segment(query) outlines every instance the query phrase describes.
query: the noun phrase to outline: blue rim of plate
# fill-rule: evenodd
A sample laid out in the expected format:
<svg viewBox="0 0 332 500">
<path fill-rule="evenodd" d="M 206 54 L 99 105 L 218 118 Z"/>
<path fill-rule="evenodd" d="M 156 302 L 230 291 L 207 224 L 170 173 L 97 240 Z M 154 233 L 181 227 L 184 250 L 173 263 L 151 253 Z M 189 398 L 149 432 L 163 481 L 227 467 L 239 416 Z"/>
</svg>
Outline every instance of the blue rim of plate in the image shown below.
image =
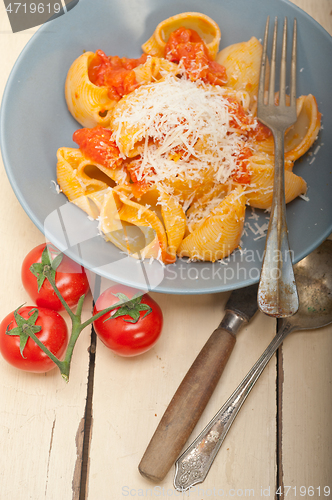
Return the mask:
<svg viewBox="0 0 332 500">
<path fill-rule="evenodd" d="M 255 36 L 262 39 L 267 15 L 283 18 L 286 14 L 290 25 L 295 16 L 298 20 L 298 95 L 313 93 L 323 114 L 323 127 L 316 142 L 309 152 L 296 163 L 293 171 L 307 180 L 309 203 L 299 198 L 287 205 L 287 211 L 290 245 L 294 252 L 294 263 L 298 262 L 321 244 L 332 233 L 332 197 L 330 196 L 331 174 L 329 159 L 332 155 L 332 146 L 328 140 L 328 131 L 332 130 L 332 107 L 326 82 L 331 81 L 332 70 L 326 62 L 332 49 L 332 38 L 318 23 L 296 6 L 284 0 L 207 0 L 202 7 L 200 0 L 165 2 L 162 0 L 141 0 L 138 10 L 136 0 L 114 0 L 111 5 L 99 0 L 81 0 L 70 12 L 42 26 L 25 46 L 12 69 L 3 96 L 0 119 L 0 144 L 6 172 L 12 187 L 25 212 L 46 238 L 80 264 L 105 278 L 137 288 L 172 294 L 197 294 L 223 292 L 250 285 L 258 282 L 265 240 L 250 230 L 248 224 L 254 229 L 267 223 L 267 214 L 261 211 L 248 209 L 246 217 L 246 232 L 243 237 L 243 251 L 237 251 L 222 263 L 192 262 L 182 259 L 166 267 L 157 262 L 140 261 L 124 256 L 112 245 L 104 241 L 98 233 L 97 223 L 88 220 L 85 213 L 67 202 L 64 196 L 51 189 L 55 179 L 56 151 L 59 146 L 76 147 L 71 139 L 72 133 L 80 127 L 70 115 L 64 102 L 63 87 L 67 71 L 72 61 L 84 50 L 104 49 L 105 53 L 123 56 L 139 57 L 140 46 L 152 33 L 158 22 L 174 14 L 189 11 L 203 12 L 213 18 L 220 26 L 222 37 L 220 48 Z M 125 37 L 131 33 L 130 41 Z"/>
</svg>

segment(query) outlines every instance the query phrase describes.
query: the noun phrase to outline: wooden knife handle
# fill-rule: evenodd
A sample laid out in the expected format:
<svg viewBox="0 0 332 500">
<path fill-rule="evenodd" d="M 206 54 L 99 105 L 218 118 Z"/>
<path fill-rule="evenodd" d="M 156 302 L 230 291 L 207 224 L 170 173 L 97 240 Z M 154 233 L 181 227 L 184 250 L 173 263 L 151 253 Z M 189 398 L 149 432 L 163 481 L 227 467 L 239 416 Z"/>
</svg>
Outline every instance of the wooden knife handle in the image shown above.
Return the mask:
<svg viewBox="0 0 332 500">
<path fill-rule="evenodd" d="M 144 454 L 138 468 L 142 475 L 153 481 L 161 481 L 166 475 L 176 460 L 199 419 L 213 392 L 228 360 L 236 341 L 236 337 L 224 329 L 219 327 L 212 334 L 200 352 L 184 378 L 167 408 Z"/>
</svg>

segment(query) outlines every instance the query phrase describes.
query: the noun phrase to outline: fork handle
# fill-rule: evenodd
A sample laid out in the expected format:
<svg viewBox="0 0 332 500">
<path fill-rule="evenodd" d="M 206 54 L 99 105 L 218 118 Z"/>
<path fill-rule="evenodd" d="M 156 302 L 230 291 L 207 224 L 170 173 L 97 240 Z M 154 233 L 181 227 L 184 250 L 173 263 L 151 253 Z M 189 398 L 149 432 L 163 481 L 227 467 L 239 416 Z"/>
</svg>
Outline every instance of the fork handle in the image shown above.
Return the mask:
<svg viewBox="0 0 332 500">
<path fill-rule="evenodd" d="M 275 163 L 273 199 L 268 230 L 266 239 L 264 259 L 263 261 L 258 292 L 258 305 L 261 311 L 271 316 L 278 317 L 285 317 L 294 315 L 298 309 L 299 304 L 288 239 L 288 234 L 286 218 L 286 207 L 284 191 L 284 130 L 274 130 Z"/>
</svg>

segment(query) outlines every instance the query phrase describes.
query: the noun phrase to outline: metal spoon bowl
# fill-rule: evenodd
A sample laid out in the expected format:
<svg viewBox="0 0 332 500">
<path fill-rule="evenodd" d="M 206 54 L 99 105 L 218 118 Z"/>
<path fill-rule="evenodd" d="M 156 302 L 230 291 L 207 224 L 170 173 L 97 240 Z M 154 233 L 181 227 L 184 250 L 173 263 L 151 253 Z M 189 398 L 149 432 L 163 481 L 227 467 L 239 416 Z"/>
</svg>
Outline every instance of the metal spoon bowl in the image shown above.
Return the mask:
<svg viewBox="0 0 332 500">
<path fill-rule="evenodd" d="M 332 241 L 326 240 L 323 244 L 301 261 L 294 267 L 296 281 L 298 289 L 300 304 L 299 310 L 293 317 L 281 319 L 281 325 L 290 324 L 297 330 L 314 329 L 324 326 L 332 322 Z"/>
<path fill-rule="evenodd" d="M 316 329 L 332 323 L 332 241 L 325 241 L 322 245 L 293 267 L 299 295 L 299 311 L 293 316 L 281 319 L 279 331 L 267 348 L 234 392 L 203 431 L 178 459 L 175 464 L 176 468 L 174 482 L 175 488 L 180 491 L 184 491 L 196 484 L 204 481 L 227 433 L 235 418 L 254 385 L 275 352 L 290 332 L 297 330 Z"/>
</svg>

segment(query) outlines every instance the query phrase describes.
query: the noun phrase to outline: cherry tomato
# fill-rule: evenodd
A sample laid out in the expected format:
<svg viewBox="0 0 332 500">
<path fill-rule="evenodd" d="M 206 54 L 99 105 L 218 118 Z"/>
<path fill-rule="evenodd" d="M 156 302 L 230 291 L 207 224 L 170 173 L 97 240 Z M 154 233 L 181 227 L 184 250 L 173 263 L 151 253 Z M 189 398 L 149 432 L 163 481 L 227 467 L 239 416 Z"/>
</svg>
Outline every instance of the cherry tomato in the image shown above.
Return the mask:
<svg viewBox="0 0 332 500">
<path fill-rule="evenodd" d="M 42 254 L 47 244 L 40 244 L 29 252 L 26 256 L 22 264 L 21 275 L 21 279 L 24 287 L 33 302 L 39 307 L 44 307 L 58 311 L 64 310 L 64 308 L 48 280 L 46 278 L 38 292 L 38 284 L 36 276 L 29 270 L 33 264 L 42 262 Z M 71 309 L 76 306 L 80 297 L 88 292 L 89 288 L 89 282 L 84 268 L 67 257 L 64 254 L 62 260 L 56 270 L 55 277 L 55 282 L 60 293 Z M 58 253 L 52 246 L 48 244 L 48 249 L 53 259 Z"/>
<path fill-rule="evenodd" d="M 47 372 L 56 367 L 55 363 L 45 354 L 32 338 L 28 337 L 25 345 L 20 347 L 21 338 L 19 334 L 12 335 L 5 332 L 9 332 L 18 326 L 15 317 L 15 310 L 4 318 L 0 325 L 0 351 L 4 359 L 13 366 L 22 370 L 39 373 Z M 36 320 L 31 323 L 42 328 L 40 331 L 35 333 L 41 342 L 59 359 L 64 355 L 68 341 L 68 332 L 66 323 L 62 317 L 55 311 L 45 308 L 36 308 L 32 306 L 24 306 L 17 311 L 19 315 L 18 320 L 22 318 L 26 320 L 32 319 L 33 314 L 38 310 L 38 315 Z"/>
<path fill-rule="evenodd" d="M 115 285 L 104 291 L 99 297 L 96 302 L 94 310 L 94 314 L 123 300 L 123 305 L 102 316 L 93 323 L 97 335 L 104 344 L 113 351 L 122 356 L 134 356 L 145 352 L 151 348 L 156 342 L 160 336 L 162 330 L 163 320 L 162 312 L 158 304 L 147 294 L 141 295 L 140 291 L 121 285 Z"/>
<path fill-rule="evenodd" d="M 108 92 L 109 98 L 117 101 L 123 96 L 131 92 L 140 85 L 136 82 L 136 76 L 133 69 L 140 65 L 145 63 L 148 55 L 144 54 L 138 59 L 121 58 L 117 56 L 111 56 L 107 57 L 103 51 L 97 50 L 94 57 L 91 62 L 88 69 L 88 75 L 91 82 L 98 86 L 104 86 L 108 87 Z"/>
<path fill-rule="evenodd" d="M 187 75 L 193 81 L 200 79 L 208 83 L 215 85 L 225 85 L 227 82 L 227 76 L 225 67 L 210 59 L 207 48 L 203 40 L 195 30 L 180 27 L 171 34 L 165 48 L 165 58 L 170 61 L 178 63 L 181 61 Z"/>
<path fill-rule="evenodd" d="M 123 160 L 120 157 L 120 151 L 112 137 L 112 131 L 102 127 L 98 126 L 93 128 L 82 128 L 74 132 L 73 137 L 73 141 L 77 143 L 80 149 L 86 157 L 101 164 L 107 168 L 116 168 L 120 166 Z"/>
</svg>

